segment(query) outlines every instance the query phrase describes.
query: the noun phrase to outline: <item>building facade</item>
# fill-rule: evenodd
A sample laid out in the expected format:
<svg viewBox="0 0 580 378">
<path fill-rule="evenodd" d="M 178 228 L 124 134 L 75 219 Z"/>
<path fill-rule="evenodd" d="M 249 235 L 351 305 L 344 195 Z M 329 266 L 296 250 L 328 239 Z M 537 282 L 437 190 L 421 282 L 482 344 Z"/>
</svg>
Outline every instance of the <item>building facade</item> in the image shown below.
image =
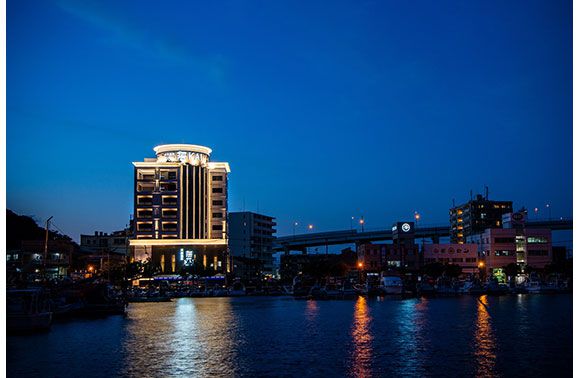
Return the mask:
<svg viewBox="0 0 580 378">
<path fill-rule="evenodd" d="M 46 244 L 44 240 L 22 240 L 20 249 L 10 250 L 7 251 L 7 273 L 34 273 L 45 274 L 49 277 L 53 278 L 66 276 L 70 271 L 71 266 L 73 259 L 77 253 L 78 246 L 74 242 L 67 240 L 50 240 Z"/>
<path fill-rule="evenodd" d="M 275 229 L 275 218 L 270 216 L 249 212 L 232 212 L 228 214 L 229 232 L 229 246 L 230 254 L 234 257 L 244 257 L 258 259 L 262 264 L 262 269 L 265 274 L 274 274 L 273 253 L 273 245 Z"/>
<path fill-rule="evenodd" d="M 117 267 L 125 264 L 129 255 L 129 239 L 132 231 L 128 228 L 124 230 L 115 231 L 111 233 L 101 232 L 96 231 L 91 235 L 80 234 L 80 251 L 76 266 L 81 269 L 85 269 L 89 266 L 93 266 L 95 269 L 104 270 L 110 267 Z"/>
<path fill-rule="evenodd" d="M 521 266 L 529 265 L 534 268 L 542 269 L 552 261 L 552 249 L 551 230 L 547 229 L 527 229 L 505 228 L 503 229 L 487 229 L 483 233 L 468 237 L 468 242 L 477 244 L 479 257 L 483 262 L 487 273 L 493 273 L 494 269 L 499 269 L 511 263 L 515 263 Z"/>
<path fill-rule="evenodd" d="M 229 272 L 229 262 L 227 250 L 227 195 L 229 167 L 227 162 L 210 162 L 211 149 L 203 146 L 184 144 L 169 144 L 155 147 L 156 158 L 147 158 L 142 162 L 134 162 L 134 225 L 133 236 L 130 242 L 133 258 L 137 260 L 149 260 L 158 265 L 163 273 L 178 273 L 182 267 L 199 266 L 206 272 Z"/>
<path fill-rule="evenodd" d="M 415 245 L 415 226 L 414 222 L 397 222 L 392 226 L 393 238 L 393 244 L 376 244 L 368 243 L 357 245 L 357 253 L 358 263 L 361 264 L 363 269 L 368 272 L 378 272 L 392 268 L 404 268 L 410 270 L 419 270 L 422 265 L 422 256 L 416 243 Z"/>
<path fill-rule="evenodd" d="M 130 233 L 130 229 L 124 229 L 126 230 L 115 231 L 111 233 L 101 232 L 96 231 L 91 235 L 80 234 L 80 246 L 83 251 L 88 252 L 100 253 L 105 252 L 111 252 L 120 255 L 128 255 L 128 249 Z"/>
<path fill-rule="evenodd" d="M 487 194 L 485 197 L 479 194 L 475 198 L 466 203 L 450 209 L 450 231 L 451 243 L 455 243 L 462 244 L 466 242 L 468 236 L 478 234 L 489 228 L 502 228 L 502 215 L 508 213 L 512 213 L 513 209 L 512 201 L 493 201 L 488 199 Z"/>
<path fill-rule="evenodd" d="M 478 246 L 475 244 L 469 244 L 425 244 L 423 248 L 424 264 L 435 263 L 460 265 L 463 274 L 474 274 L 478 273 Z"/>
</svg>

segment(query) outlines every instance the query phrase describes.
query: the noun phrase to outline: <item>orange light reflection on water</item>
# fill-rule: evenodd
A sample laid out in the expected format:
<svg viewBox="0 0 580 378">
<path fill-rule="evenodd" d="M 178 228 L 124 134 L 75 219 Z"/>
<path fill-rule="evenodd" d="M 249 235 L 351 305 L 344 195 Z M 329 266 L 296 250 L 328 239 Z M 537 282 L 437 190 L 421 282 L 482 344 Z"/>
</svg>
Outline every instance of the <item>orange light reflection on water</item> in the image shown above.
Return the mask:
<svg viewBox="0 0 580 378">
<path fill-rule="evenodd" d="M 372 338 L 370 330 L 370 323 L 371 319 L 368 306 L 367 299 L 363 297 L 358 297 L 355 307 L 352 331 L 352 337 L 354 346 L 353 357 L 353 365 L 351 368 L 352 374 L 356 377 L 367 377 L 371 376 L 372 344 Z"/>
<path fill-rule="evenodd" d="M 496 352 L 496 343 L 491 324 L 491 317 L 488 311 L 488 298 L 486 294 L 478 298 L 477 320 L 475 332 L 475 355 L 477 367 L 477 377 L 488 377 L 495 376 Z"/>
<path fill-rule="evenodd" d="M 309 299 L 306 304 L 305 315 L 308 321 L 313 321 L 317 317 L 319 310 L 318 304 L 315 300 Z"/>
</svg>

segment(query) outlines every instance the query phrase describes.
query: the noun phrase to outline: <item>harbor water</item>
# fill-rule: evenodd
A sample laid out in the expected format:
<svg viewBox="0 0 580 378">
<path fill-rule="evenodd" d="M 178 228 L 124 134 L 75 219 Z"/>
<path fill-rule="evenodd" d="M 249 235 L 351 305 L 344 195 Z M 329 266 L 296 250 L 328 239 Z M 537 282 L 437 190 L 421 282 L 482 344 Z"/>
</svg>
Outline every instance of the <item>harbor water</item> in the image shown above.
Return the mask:
<svg viewBox="0 0 580 378">
<path fill-rule="evenodd" d="M 103 376 L 154 377 L 275 376 L 279 377 L 334 376 L 372 377 L 377 376 L 572 376 L 572 294 L 554 295 L 466 296 L 450 298 L 420 298 L 400 300 L 363 298 L 332 301 L 297 300 L 287 297 L 183 298 L 164 303 L 130 303 L 128 315 L 54 323 L 49 333 L 7 337 L 7 377 L 99 377 Z"/>
</svg>

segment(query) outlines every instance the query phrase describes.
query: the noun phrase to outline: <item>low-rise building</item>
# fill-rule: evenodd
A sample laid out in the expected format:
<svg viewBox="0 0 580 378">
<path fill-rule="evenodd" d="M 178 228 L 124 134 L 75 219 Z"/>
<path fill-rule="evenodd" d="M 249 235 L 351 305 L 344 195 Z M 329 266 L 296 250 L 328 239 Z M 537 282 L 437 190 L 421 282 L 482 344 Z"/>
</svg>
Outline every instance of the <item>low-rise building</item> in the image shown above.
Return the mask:
<svg viewBox="0 0 580 378">
<path fill-rule="evenodd" d="M 524 228 L 520 229 L 510 228 L 512 229 L 487 229 L 482 233 L 468 237 L 468 242 L 477 244 L 478 249 L 478 253 L 485 265 L 485 268 L 488 273 L 493 273 L 493 269 L 498 269 L 513 263 L 523 266 L 527 265 L 537 269 L 542 269 L 552 261 L 552 249 L 551 230 L 547 229 L 528 229 Z"/>
<path fill-rule="evenodd" d="M 100 271 L 108 269 L 109 266 L 114 267 L 124 265 L 127 261 L 129 254 L 129 240 L 131 233 L 129 228 L 124 230 L 116 231 L 110 233 L 95 231 L 93 235 L 86 235 L 82 234 L 80 237 L 80 252 L 75 265 L 76 269 L 86 269 L 90 266 Z"/>
<path fill-rule="evenodd" d="M 121 255 L 128 255 L 129 249 L 129 238 L 131 234 L 129 229 L 115 231 L 109 234 L 109 233 L 95 231 L 93 235 L 88 235 L 80 234 L 80 246 L 83 251 L 98 253 L 105 253 L 109 252 Z"/>
<path fill-rule="evenodd" d="M 422 265 L 422 256 L 417 245 L 409 247 L 400 247 L 393 244 L 376 244 L 367 243 L 357 246 L 357 254 L 358 262 L 365 271 L 370 272 L 379 272 L 391 268 L 399 268 L 404 267 L 410 270 L 419 270 Z"/>
<path fill-rule="evenodd" d="M 474 274 L 478 272 L 478 246 L 475 244 L 425 244 L 423 250 L 424 264 L 434 263 L 449 264 L 454 264 L 460 266 L 463 274 Z"/>
<path fill-rule="evenodd" d="M 45 246 L 45 240 L 23 240 L 20 249 L 14 249 L 7 252 L 7 271 L 17 273 L 43 273 L 50 277 L 59 277 L 66 276 L 69 272 L 73 257 L 78 246 L 74 242 L 66 240 L 49 240 Z"/>
</svg>

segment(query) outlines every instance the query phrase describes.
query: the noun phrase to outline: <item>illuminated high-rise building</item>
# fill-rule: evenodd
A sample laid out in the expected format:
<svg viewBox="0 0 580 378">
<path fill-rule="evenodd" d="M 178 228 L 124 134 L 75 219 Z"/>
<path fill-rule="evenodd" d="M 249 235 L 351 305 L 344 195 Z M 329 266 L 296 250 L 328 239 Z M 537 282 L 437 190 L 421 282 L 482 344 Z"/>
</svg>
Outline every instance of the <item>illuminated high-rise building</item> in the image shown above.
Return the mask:
<svg viewBox="0 0 580 378">
<path fill-rule="evenodd" d="M 183 267 L 193 267 L 208 273 L 229 271 L 227 251 L 227 186 L 230 169 L 228 162 L 210 162 L 211 149 L 203 146 L 184 144 L 169 144 L 155 147 L 156 158 L 147 158 L 142 162 L 134 162 L 134 233 L 130 243 L 134 259 L 143 261 L 150 258 L 153 263 L 159 266 L 163 273 L 179 273 Z"/>
</svg>

